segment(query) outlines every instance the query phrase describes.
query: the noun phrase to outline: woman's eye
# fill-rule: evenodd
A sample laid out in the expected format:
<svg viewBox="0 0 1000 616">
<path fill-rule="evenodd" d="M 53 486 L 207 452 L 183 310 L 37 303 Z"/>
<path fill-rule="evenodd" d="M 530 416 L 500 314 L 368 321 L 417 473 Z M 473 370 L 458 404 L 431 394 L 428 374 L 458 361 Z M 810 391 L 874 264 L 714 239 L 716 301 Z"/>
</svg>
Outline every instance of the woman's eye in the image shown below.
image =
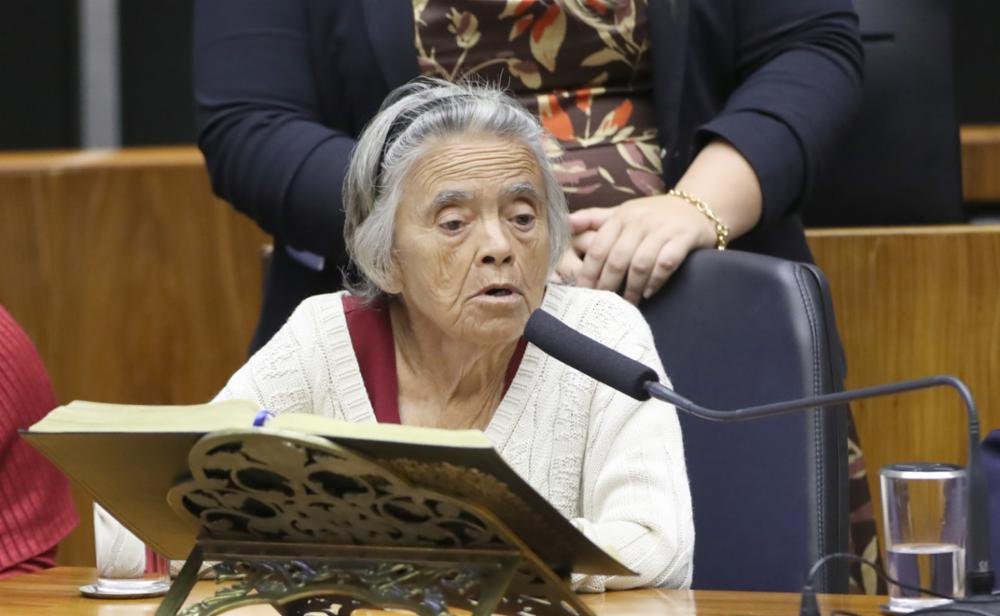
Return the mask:
<svg viewBox="0 0 1000 616">
<path fill-rule="evenodd" d="M 451 232 L 456 232 L 461 230 L 463 224 L 461 220 L 455 219 L 447 220 L 440 223 L 439 227 L 446 231 Z"/>
<path fill-rule="evenodd" d="M 535 221 L 535 214 L 519 214 L 514 217 L 513 220 L 516 225 L 520 227 L 529 228 L 532 226 Z"/>
</svg>

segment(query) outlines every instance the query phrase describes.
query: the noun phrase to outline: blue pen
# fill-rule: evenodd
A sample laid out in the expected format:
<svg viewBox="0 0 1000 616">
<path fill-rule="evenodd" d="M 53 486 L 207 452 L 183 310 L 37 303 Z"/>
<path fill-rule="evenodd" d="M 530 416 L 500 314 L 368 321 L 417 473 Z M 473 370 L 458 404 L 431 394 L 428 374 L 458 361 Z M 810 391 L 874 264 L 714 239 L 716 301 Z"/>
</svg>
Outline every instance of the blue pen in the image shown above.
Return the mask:
<svg viewBox="0 0 1000 616">
<path fill-rule="evenodd" d="M 275 417 L 275 414 L 267 410 L 261 409 L 256 415 L 253 422 L 253 427 L 262 427 L 266 425 L 269 421 Z"/>
</svg>

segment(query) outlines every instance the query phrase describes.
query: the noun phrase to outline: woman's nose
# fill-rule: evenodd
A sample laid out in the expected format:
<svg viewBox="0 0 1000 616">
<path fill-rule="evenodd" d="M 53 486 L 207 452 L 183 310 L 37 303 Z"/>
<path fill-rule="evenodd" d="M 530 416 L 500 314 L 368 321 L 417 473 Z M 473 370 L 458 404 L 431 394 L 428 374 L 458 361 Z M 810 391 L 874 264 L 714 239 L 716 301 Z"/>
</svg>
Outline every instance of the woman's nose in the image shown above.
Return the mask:
<svg viewBox="0 0 1000 616">
<path fill-rule="evenodd" d="M 504 229 L 502 224 L 496 221 L 492 221 L 484 224 L 484 236 L 482 240 L 483 244 L 480 253 L 480 259 L 483 264 L 501 264 L 511 262 L 513 258 L 512 247 L 507 231 Z"/>
</svg>

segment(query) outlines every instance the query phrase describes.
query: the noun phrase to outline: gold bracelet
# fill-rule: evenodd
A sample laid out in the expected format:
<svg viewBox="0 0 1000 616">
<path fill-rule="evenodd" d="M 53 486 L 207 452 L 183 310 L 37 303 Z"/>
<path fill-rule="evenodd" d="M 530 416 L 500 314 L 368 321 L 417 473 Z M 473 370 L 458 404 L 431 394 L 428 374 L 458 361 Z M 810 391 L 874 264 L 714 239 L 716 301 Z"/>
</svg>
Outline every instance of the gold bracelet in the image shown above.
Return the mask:
<svg viewBox="0 0 1000 616">
<path fill-rule="evenodd" d="M 694 207 L 715 225 L 716 237 L 716 248 L 721 251 L 726 249 L 728 241 L 729 229 L 705 202 L 685 192 L 675 189 L 670 189 L 666 194 L 669 196 L 675 196 L 685 201 Z"/>
</svg>

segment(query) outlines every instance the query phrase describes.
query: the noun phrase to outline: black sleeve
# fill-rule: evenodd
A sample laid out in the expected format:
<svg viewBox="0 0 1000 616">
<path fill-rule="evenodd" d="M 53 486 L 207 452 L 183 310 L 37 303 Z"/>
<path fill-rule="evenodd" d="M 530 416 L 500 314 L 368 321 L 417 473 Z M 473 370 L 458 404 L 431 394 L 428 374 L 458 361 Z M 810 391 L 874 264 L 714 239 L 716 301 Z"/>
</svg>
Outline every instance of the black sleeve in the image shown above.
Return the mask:
<svg viewBox="0 0 1000 616">
<path fill-rule="evenodd" d="M 204 155 L 215 193 L 246 214 L 280 242 L 324 256 L 337 256 L 343 251 L 341 185 L 354 141 L 351 136 L 322 125 L 309 52 L 307 11 L 304 0 L 197 0 L 195 5 L 194 42 L 194 83 L 199 145 Z"/>
<path fill-rule="evenodd" d="M 830 162 L 836 139 L 846 128 L 861 98 L 863 55 L 856 15 L 849 0 L 734 0 L 731 10 L 735 16 L 738 85 L 729 97 L 722 112 L 699 129 L 697 141 L 702 144 L 717 136 L 731 143 L 749 162 L 757 174 L 763 193 L 762 226 L 791 210 L 809 191 L 817 176 Z"/>
</svg>

